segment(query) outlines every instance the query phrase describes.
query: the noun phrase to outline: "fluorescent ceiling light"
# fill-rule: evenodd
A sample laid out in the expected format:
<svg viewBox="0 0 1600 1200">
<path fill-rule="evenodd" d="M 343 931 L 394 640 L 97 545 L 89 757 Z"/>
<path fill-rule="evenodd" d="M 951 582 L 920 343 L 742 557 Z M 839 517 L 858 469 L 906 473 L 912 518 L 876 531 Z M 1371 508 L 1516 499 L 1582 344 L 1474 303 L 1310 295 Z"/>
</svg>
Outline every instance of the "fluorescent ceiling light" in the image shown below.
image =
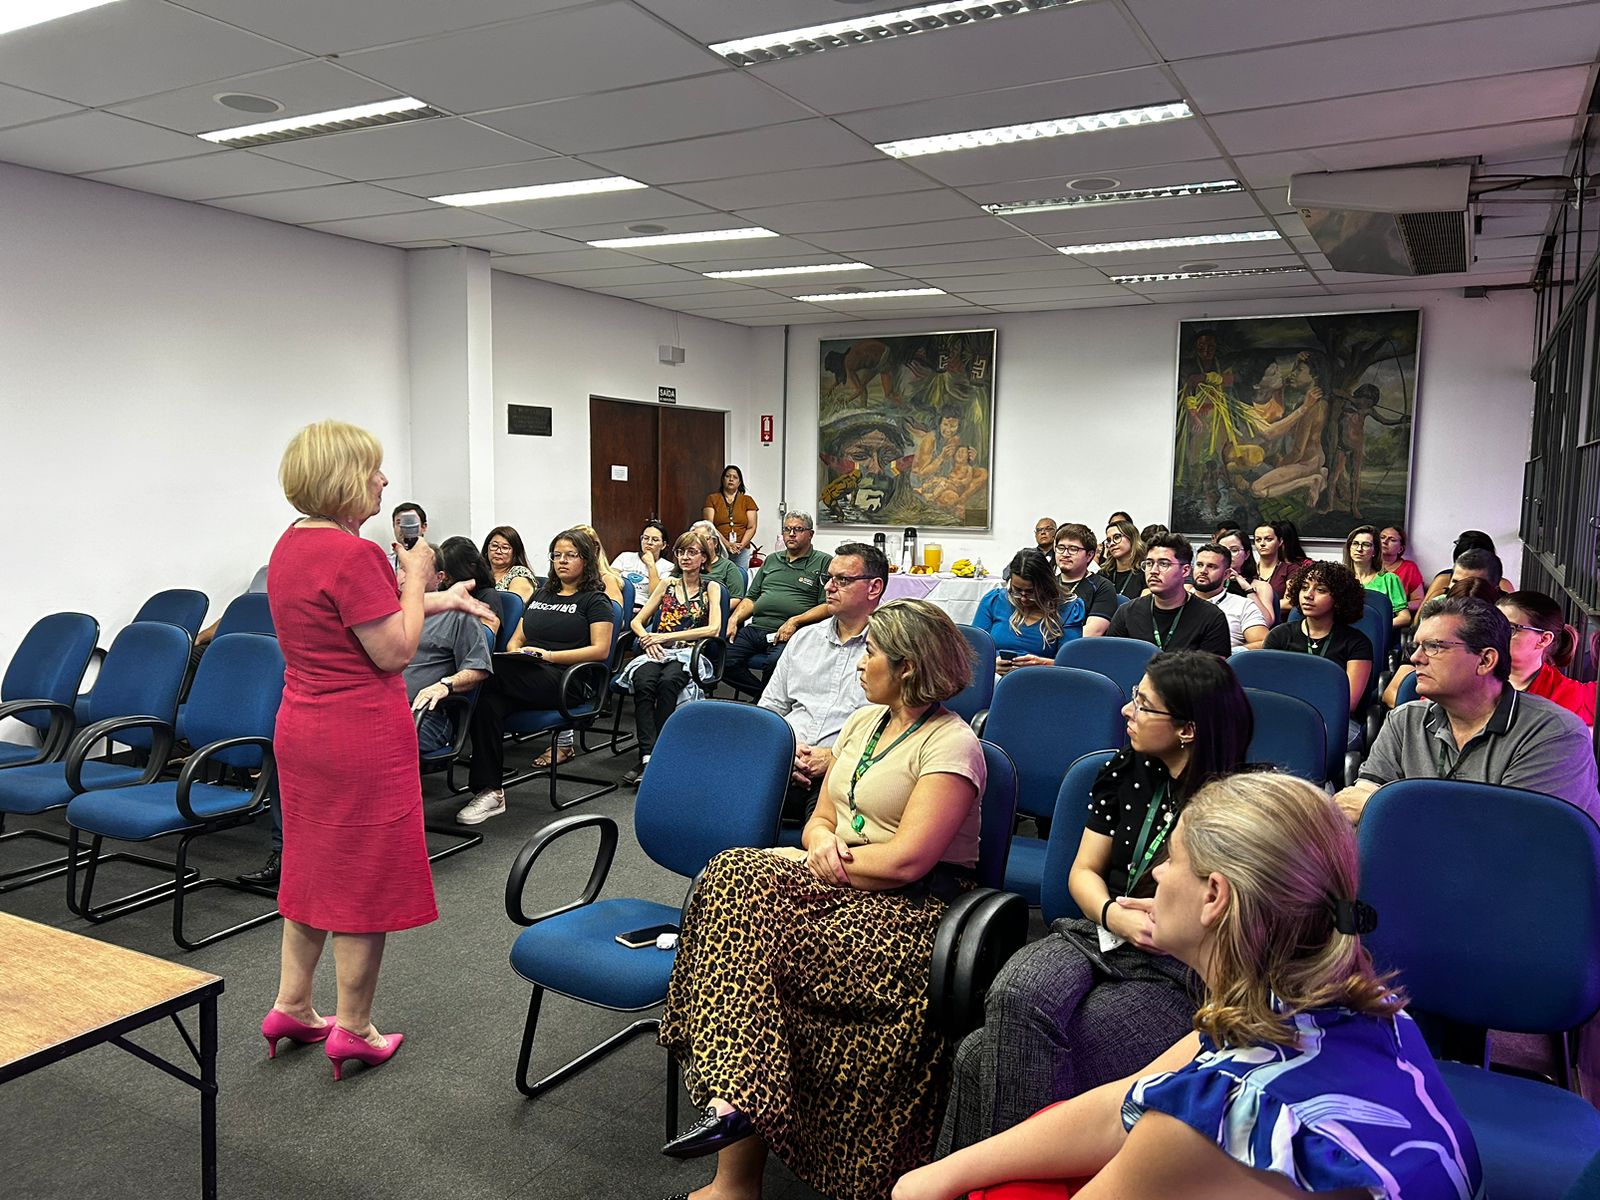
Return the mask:
<svg viewBox="0 0 1600 1200">
<path fill-rule="evenodd" d="M 0 8 L 0 35 L 105 5 L 115 0 L 8 0 Z"/>
<path fill-rule="evenodd" d="M 677 245 L 777 237 L 778 233 L 762 228 L 761 227 L 715 230 L 693 233 L 669 234 L 597 240 L 588 242 L 589 246 L 599 248 L 620 248 Z"/>
<path fill-rule="evenodd" d="M 390 100 L 202 133 L 197 136 L 210 142 L 233 146 L 266 144 L 362 128 L 441 116 L 443 112 L 414 97 L 397 97 Z"/>
<path fill-rule="evenodd" d="M 1079 207 L 1124 203 L 1197 195 L 1236 193 L 1245 190 L 1238 181 L 1229 179 L 1184 185 L 1076 194 L 1055 198 L 1005 203 L 984 204 L 982 208 L 994 215 L 1003 216 L 1039 214 Z"/>
<path fill-rule="evenodd" d="M 1251 231 L 1239 233 L 1226 233 L 1075 245 L 1057 247 L 1058 252 L 1069 255 L 1083 255 L 1153 249 L 1178 248 L 1216 244 L 1277 240 L 1282 237 L 1277 231 Z"/>
<path fill-rule="evenodd" d="M 936 3 L 712 44 L 707 48 L 740 67 L 944 29 L 957 28 L 999 18 L 1065 6 L 1077 0 L 962 0 L 958 2 Z"/>
<path fill-rule="evenodd" d="M 719 279 L 737 279 L 816 274 L 870 270 L 874 269 L 868 264 L 856 262 L 846 263 L 704 272 L 706 278 Z"/>
<path fill-rule="evenodd" d="M 809 302 L 834 302 L 905 297 L 943 295 L 947 294 L 944 290 L 932 287 L 880 290 L 804 295 L 793 297 L 797 300 Z"/>
<path fill-rule="evenodd" d="M 470 192 L 429 197 L 434 202 L 454 206 L 478 206 L 644 189 L 648 185 L 623 177 L 602 178 Z"/>
<path fill-rule="evenodd" d="M 1194 115 L 1184 102 L 1176 102 L 1147 107 L 1068 117 L 1051 120 L 947 134 L 877 144 L 875 148 L 892 157 L 905 158 L 1043 139 L 1082 133 L 1155 124 L 1186 118 Z"/>
<path fill-rule="evenodd" d="M 1131 275 L 1109 276 L 1110 282 L 1121 284 L 1166 282 L 1199 279 L 1214 279 L 1247 276 L 1305 272 L 1306 268 L 1299 266 L 1275 266 L 1224 270 Z"/>
</svg>

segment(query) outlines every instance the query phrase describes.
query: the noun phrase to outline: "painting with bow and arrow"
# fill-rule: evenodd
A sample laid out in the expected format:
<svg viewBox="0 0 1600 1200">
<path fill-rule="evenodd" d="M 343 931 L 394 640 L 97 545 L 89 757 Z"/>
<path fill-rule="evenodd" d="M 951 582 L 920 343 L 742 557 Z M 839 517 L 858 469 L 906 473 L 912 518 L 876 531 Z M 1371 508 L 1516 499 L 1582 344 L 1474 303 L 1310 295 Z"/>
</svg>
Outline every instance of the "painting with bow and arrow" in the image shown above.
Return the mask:
<svg viewBox="0 0 1600 1200">
<path fill-rule="evenodd" d="M 1180 324 L 1171 528 L 1207 534 L 1230 520 L 1247 529 L 1259 521 L 1294 520 L 1303 538 L 1341 539 L 1357 524 L 1404 524 L 1407 515 L 1416 400 L 1419 310 L 1186 321 Z"/>
</svg>

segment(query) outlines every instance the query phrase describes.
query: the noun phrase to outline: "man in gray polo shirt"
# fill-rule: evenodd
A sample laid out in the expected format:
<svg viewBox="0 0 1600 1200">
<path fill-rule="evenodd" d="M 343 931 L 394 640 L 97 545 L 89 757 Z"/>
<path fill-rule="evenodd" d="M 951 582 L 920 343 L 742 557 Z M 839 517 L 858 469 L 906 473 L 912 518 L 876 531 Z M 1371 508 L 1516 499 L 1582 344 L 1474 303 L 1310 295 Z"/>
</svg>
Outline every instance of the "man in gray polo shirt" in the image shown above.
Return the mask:
<svg viewBox="0 0 1600 1200">
<path fill-rule="evenodd" d="M 488 678 L 493 666 L 485 627 L 476 617 L 462 611 L 446 611 L 425 616 L 416 652 L 402 672 L 408 698 L 414 711 L 425 712 L 418 726 L 419 751 L 424 754 L 447 745 L 452 732 L 449 716 L 437 707 L 448 695 L 466 693 Z M 437 570 L 430 590 L 437 590 L 444 578 L 444 572 Z M 398 581 L 404 583 L 403 571 Z M 435 564 L 439 561 L 435 547 Z"/>
<path fill-rule="evenodd" d="M 1381 785 L 1401 778 L 1459 779 L 1521 788 L 1563 799 L 1600 820 L 1596 766 L 1588 729 L 1576 715 L 1542 697 L 1517 692 L 1509 683 L 1511 626 L 1497 608 L 1475 598 L 1439 597 L 1421 606 L 1413 656 L 1420 700 L 1396 708 L 1385 723 L 1355 783 L 1334 797 L 1355 824 L 1370 796 Z"/>
</svg>

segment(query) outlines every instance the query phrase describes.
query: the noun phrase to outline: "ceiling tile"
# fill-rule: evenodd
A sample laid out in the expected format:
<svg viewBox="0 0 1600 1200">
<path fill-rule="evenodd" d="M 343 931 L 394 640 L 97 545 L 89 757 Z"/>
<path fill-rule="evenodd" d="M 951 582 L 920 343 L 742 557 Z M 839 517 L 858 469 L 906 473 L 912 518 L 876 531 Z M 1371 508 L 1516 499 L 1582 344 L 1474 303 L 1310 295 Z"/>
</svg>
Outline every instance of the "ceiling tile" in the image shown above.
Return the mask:
<svg viewBox="0 0 1600 1200">
<path fill-rule="evenodd" d="M 337 183 L 328 186 L 285 190 L 254 195 L 237 195 L 213 201 L 216 206 L 274 220 L 298 224 L 430 209 L 434 207 L 425 200 L 362 183 Z M 282 170 L 298 171 L 303 169 L 269 160 L 257 160 Z"/>
<path fill-rule="evenodd" d="M 492 257 L 498 255 L 513 255 L 568 251 L 584 248 L 579 243 L 543 232 L 519 232 L 479 236 L 472 236 L 456 239 L 458 244 L 490 251 Z"/>
<path fill-rule="evenodd" d="M 746 290 L 731 282 L 707 280 L 703 278 L 686 276 L 669 282 L 636 284 L 606 283 L 591 285 L 596 291 L 631 299 L 651 299 L 676 296 L 707 294 L 714 291 Z"/>
<path fill-rule="evenodd" d="M 880 160 L 883 156 L 866 142 L 829 121 L 816 119 L 635 149 L 589 154 L 586 158 L 617 173 L 649 183 L 661 184 L 742 176 L 764 171 L 778 171 Z"/>
<path fill-rule="evenodd" d="M 549 277 L 550 281 L 580 288 L 591 286 L 662 283 L 693 281 L 704 282 L 696 276 L 672 266 L 658 265 L 558 273 Z"/>
<path fill-rule="evenodd" d="M 876 290 L 901 289 L 911 285 L 921 286 L 924 281 L 906 272 L 871 271 L 851 273 L 843 276 L 814 278 L 806 277 L 782 277 L 753 281 L 774 292 L 787 296 L 822 293 L 860 289 Z"/>
<path fill-rule="evenodd" d="M 1103 282 L 1097 286 L 1032 289 L 1015 288 L 980 292 L 962 287 L 949 289 L 954 293 L 986 305 L 1012 304 L 1066 300 L 1093 301 L 1126 296 L 1127 290 L 1120 286 Z"/>
<path fill-rule="evenodd" d="M 748 0 L 635 0 L 641 7 L 655 13 L 697 40 L 707 44 L 772 33 L 907 7 L 904 0 L 852 0 L 848 11 L 841 10 L 837 0 L 783 0 L 781 6 L 773 4 L 753 4 Z"/>
<path fill-rule="evenodd" d="M 543 275 L 576 270 L 634 266 L 642 265 L 635 256 L 616 251 L 585 248 L 580 250 L 505 256 L 493 259 L 495 269 L 526 275 Z"/>
<path fill-rule="evenodd" d="M 627 3 L 600 4 L 346 56 L 343 61 L 353 69 L 457 113 L 509 107 L 708 72 L 717 69 L 722 61 Z"/>
<path fill-rule="evenodd" d="M 480 115 L 483 124 L 563 152 L 576 154 L 669 142 L 692 135 L 709 135 L 805 119 L 812 115 L 802 106 L 730 67 L 713 74 L 579 98 L 518 107 Z"/>
<path fill-rule="evenodd" d="M 630 252 L 644 258 L 683 265 L 695 270 L 715 270 L 753 268 L 758 263 L 777 259 L 781 265 L 798 264 L 820 255 L 837 260 L 838 256 L 819 251 L 807 241 L 784 237 L 692 244 L 673 246 L 638 247 Z M 723 217 L 720 224 L 738 224 L 737 220 Z M 708 221 L 708 227 L 720 227 Z"/>
<path fill-rule="evenodd" d="M 935 286 L 963 294 L 994 291 L 1052 289 L 1105 286 L 1105 276 L 1102 271 L 1091 267 L 1076 266 L 1070 258 L 1057 254 L 1055 258 L 1061 266 L 1055 271 L 949 275 L 934 271 L 916 270 L 917 277 Z"/>
<path fill-rule="evenodd" d="M 1076 268 L 1052 248 L 1043 255 L 1017 258 L 985 258 L 977 260 L 943 263 L 905 264 L 885 267 L 901 273 L 932 281 L 959 282 L 974 276 L 995 275 L 1017 280 L 1016 286 L 1025 286 L 1018 277 L 1041 275 L 1051 278 L 1063 271 L 1091 270 L 1087 268 Z M 925 247 L 924 251 L 930 254 L 957 249 L 961 247 Z M 896 253 L 891 250 L 872 255 L 880 259 Z M 1096 270 L 1093 275 L 1097 278 L 1101 274 Z"/>
<path fill-rule="evenodd" d="M 727 321 L 751 317 L 766 317 L 792 315 L 797 317 L 802 315 L 809 316 L 815 312 L 813 305 L 792 302 L 758 306 L 717 313 L 718 319 Z"/>
<path fill-rule="evenodd" d="M 1199 121 L 1179 120 L 1161 124 L 1103 131 L 925 156 L 912 161 L 919 170 L 954 187 L 966 187 L 998 181 L 1108 174 L 1118 178 L 1124 168 L 1180 163 L 1191 160 L 1213 160 L 1219 152 Z"/>
<path fill-rule="evenodd" d="M 873 252 L 872 261 L 877 265 L 898 267 L 918 264 L 983 262 L 991 260 L 1044 257 L 1048 260 L 1057 257 L 1054 249 L 1028 238 L 1013 236 L 1004 238 L 918 245 L 905 248 L 883 249 Z"/>
<path fill-rule="evenodd" d="M 105 105 L 160 91 L 276 66 L 303 58 L 303 54 L 161 0 L 126 0 L 9 33 L 0 42 L 0 78 L 13 85 L 86 105 Z"/>
<path fill-rule="evenodd" d="M 808 315 L 777 315 L 769 317 L 749 317 L 729 318 L 733 323 L 748 325 L 752 327 L 767 327 L 781 325 L 803 325 L 836 324 L 849 320 L 840 314 L 828 311 L 814 312 L 815 306 L 806 305 Z"/>
<path fill-rule="evenodd" d="M 199 140 L 103 112 L 85 111 L 0 131 L 0 160 L 71 174 L 216 152 L 214 147 Z"/>
<path fill-rule="evenodd" d="M 95 173 L 88 177 L 99 181 L 191 200 L 201 200 L 315 186 L 340 182 L 334 176 L 261 157 L 245 150 L 233 150 L 173 161 L 128 167 Z"/>
<path fill-rule="evenodd" d="M 1215 262 L 1226 268 L 1302 265 L 1301 260 L 1287 243 L 1238 243 L 1175 248 L 1161 248 L 1065 257 L 1069 261 L 1093 265 L 1107 275 L 1174 272 L 1187 265 L 1202 262 Z"/>
<path fill-rule="evenodd" d="M 1006 215 L 1004 220 L 1036 236 L 1046 239 L 1069 233 L 1074 234 L 1115 230 L 1135 224 L 1146 225 L 1189 221 L 1193 222 L 1239 218 L 1259 218 L 1263 211 L 1249 193 L 1222 193 L 1078 207 L 1031 215 Z"/>
<path fill-rule="evenodd" d="M 864 228 L 913 221 L 934 221 L 981 215 L 981 210 L 973 202 L 951 191 L 940 189 L 903 194 L 831 201 L 816 201 L 740 211 L 737 215 L 754 223 L 780 232 L 799 235 L 830 230 Z"/>
<path fill-rule="evenodd" d="M 1009 227 L 989 216 L 977 218 L 902 225 L 871 229 L 832 232 L 811 236 L 808 240 L 833 251 L 843 253 L 900 247 L 927 246 L 944 247 L 968 241 L 991 240 L 1009 231 Z"/>
<path fill-rule="evenodd" d="M 12 126 L 62 115 L 75 111 L 79 106 L 22 89 L 0 84 L 0 128 Z"/>
<path fill-rule="evenodd" d="M 440 207 L 426 211 L 313 223 L 307 227 L 358 239 L 385 243 L 434 239 L 453 240 L 457 238 L 511 231 L 515 226 L 470 211 Z"/>
<path fill-rule="evenodd" d="M 387 125 L 308 138 L 258 148 L 258 153 L 361 181 L 532 160 L 548 156 L 542 149 L 457 118 L 442 118 Z"/>
<path fill-rule="evenodd" d="M 726 227 L 730 222 L 719 214 L 708 216 L 705 207 L 661 191 L 650 189 L 614 193 L 488 205 L 475 209 L 532 228 L 559 232 L 564 236 L 574 236 L 571 227 L 592 223 L 603 224 L 610 232 L 592 235 L 596 238 L 630 236 L 626 224 L 644 222 L 664 224 L 679 232 L 679 221 L 692 219 L 709 220 L 711 227 Z"/>
<path fill-rule="evenodd" d="M 877 161 L 855 163 L 839 166 L 783 171 L 711 181 L 674 184 L 673 191 L 714 207 L 730 211 L 764 206 L 897 193 L 937 186 L 936 182 L 900 162 L 879 156 Z"/>
<path fill-rule="evenodd" d="M 1018 303 L 993 302 L 990 306 L 995 312 L 1021 313 L 1094 308 L 1109 308 L 1150 303 L 1147 299 L 1125 291 L 1117 298 L 1041 301 L 1036 300 Z"/>
<path fill-rule="evenodd" d="M 383 178 L 382 183 L 387 188 L 424 197 L 562 182 L 608 176 L 610 172 L 567 157 L 552 156 L 527 162 L 515 162 L 469 169 Z"/>
<path fill-rule="evenodd" d="M 1197 160 L 1121 168 L 1111 177 L 1115 188 L 1094 185 L 1107 190 L 1160 187 L 1231 178 L 1235 172 L 1224 158 L 1208 158 Z M 1009 203 L 1060 196 L 1076 191 L 1071 185 L 1081 174 L 1004 182 L 983 182 L 958 189 L 981 203 Z"/>
<path fill-rule="evenodd" d="M 395 89 L 360 77 L 327 61 L 308 60 L 270 70 L 220 79 L 117 105 L 111 111 L 180 132 L 195 134 L 260 122 L 321 112 L 393 98 Z M 219 104 L 214 97 L 225 92 L 242 92 L 278 100 L 284 107 L 280 113 L 247 114 Z"/>
<path fill-rule="evenodd" d="M 319 55 L 399 42 L 572 6 L 586 0 L 454 0 L 444 5 L 435 0 L 381 0 L 373 4 L 352 0 L 232 0 L 182 0 L 186 6 Z"/>
</svg>

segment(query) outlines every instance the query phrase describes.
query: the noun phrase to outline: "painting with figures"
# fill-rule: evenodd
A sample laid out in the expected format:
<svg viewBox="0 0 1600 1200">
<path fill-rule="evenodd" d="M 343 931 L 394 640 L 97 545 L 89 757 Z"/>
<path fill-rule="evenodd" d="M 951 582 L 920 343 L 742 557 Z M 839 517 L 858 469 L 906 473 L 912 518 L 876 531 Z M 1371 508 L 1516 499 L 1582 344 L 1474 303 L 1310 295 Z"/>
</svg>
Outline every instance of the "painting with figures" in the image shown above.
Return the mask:
<svg viewBox="0 0 1600 1200">
<path fill-rule="evenodd" d="M 834 526 L 922 526 L 979 531 L 990 528 L 992 505 L 992 462 L 996 337 L 994 329 L 823 340 L 819 349 L 819 411 L 818 522 Z"/>
<path fill-rule="evenodd" d="M 1180 324 L 1171 527 L 1207 534 L 1224 522 L 1295 521 L 1302 537 L 1340 539 L 1356 524 L 1404 523 L 1407 513 L 1417 381 L 1419 310 L 1187 321 Z"/>
</svg>

